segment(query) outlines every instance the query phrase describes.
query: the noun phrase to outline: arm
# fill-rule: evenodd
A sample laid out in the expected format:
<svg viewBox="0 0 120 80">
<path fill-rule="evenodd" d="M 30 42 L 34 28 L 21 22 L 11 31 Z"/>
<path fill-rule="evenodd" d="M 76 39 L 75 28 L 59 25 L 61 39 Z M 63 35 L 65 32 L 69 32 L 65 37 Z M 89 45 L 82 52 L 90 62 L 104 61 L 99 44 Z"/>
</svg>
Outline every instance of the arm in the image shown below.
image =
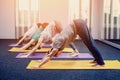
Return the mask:
<svg viewBox="0 0 120 80">
<path fill-rule="evenodd" d="M 53 48 L 49 53 L 49 50 L 47 54 L 46 52 L 46 54 L 43 59 L 42 59 L 40 63 L 37 67 L 38 69 L 40 67 L 49 61 L 58 51 L 58 49 L 57 48 Z"/>
<path fill-rule="evenodd" d="M 35 40 L 31 39 L 33 40 L 29 40 L 31 41 L 27 43 L 27 44 L 20 48 L 20 49 L 24 50 L 30 47 L 31 45 Z"/>
<path fill-rule="evenodd" d="M 15 46 L 17 46 L 23 42 L 23 40 L 28 36 L 23 36 L 16 44 Z"/>
<path fill-rule="evenodd" d="M 17 42 L 15 46 L 17 46 L 23 42 L 23 41 L 27 36 L 32 37 L 32 36 L 38 28 L 36 24 L 33 24 L 35 25 L 31 27 L 24 35 L 19 41 L 18 44 Z"/>
<path fill-rule="evenodd" d="M 27 56 L 27 57 L 31 55 L 40 47 L 42 47 L 43 43 L 42 44 L 43 38 L 40 38 L 36 46 L 29 52 L 28 53 L 26 56 Z"/>
</svg>

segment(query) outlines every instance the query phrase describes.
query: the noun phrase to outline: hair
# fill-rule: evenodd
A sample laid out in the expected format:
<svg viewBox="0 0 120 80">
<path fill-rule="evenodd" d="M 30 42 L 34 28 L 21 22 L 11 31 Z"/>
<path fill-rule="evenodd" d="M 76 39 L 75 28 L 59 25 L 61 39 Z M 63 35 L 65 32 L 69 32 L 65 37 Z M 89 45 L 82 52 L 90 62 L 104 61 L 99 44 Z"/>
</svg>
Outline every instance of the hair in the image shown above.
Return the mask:
<svg viewBox="0 0 120 80">
<path fill-rule="evenodd" d="M 42 24 L 41 23 L 37 23 L 37 27 L 39 28 Z"/>
<path fill-rule="evenodd" d="M 43 29 L 45 29 L 47 27 L 48 23 L 46 22 L 42 24 Z"/>
<path fill-rule="evenodd" d="M 37 23 L 37 24 L 38 29 L 41 25 L 44 30 L 48 24 L 46 21 L 45 23 L 41 24 L 43 23 Z"/>
</svg>

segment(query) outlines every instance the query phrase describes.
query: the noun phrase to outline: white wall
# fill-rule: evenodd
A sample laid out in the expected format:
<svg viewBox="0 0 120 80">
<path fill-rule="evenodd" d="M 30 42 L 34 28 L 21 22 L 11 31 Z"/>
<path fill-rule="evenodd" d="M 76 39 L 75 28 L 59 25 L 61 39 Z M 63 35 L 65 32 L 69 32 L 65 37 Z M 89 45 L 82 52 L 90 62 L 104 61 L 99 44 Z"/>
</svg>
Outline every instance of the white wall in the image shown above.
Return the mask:
<svg viewBox="0 0 120 80">
<path fill-rule="evenodd" d="M 60 21 L 63 25 L 66 25 L 68 22 L 68 6 L 69 8 L 68 4 L 69 2 L 68 1 L 70 0 L 41 0 L 40 3 L 41 3 L 40 6 L 40 20 L 43 21 L 47 21 L 56 20 Z"/>
<path fill-rule="evenodd" d="M 14 39 L 15 37 L 15 13 L 14 15 L 15 12 L 14 7 L 15 9 L 14 4 L 15 3 L 14 0 L 1 0 L 0 3 L 0 39 Z"/>
</svg>

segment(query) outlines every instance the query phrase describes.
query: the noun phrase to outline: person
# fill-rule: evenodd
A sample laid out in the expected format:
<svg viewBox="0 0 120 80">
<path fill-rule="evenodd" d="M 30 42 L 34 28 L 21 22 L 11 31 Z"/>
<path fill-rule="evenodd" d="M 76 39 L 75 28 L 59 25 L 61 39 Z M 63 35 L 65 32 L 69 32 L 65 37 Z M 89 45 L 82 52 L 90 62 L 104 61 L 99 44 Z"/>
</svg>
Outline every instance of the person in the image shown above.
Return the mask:
<svg viewBox="0 0 120 80">
<path fill-rule="evenodd" d="M 61 24 L 59 23 L 61 22 L 59 22 L 55 20 L 53 21 L 52 21 L 48 24 L 50 25 L 47 25 L 45 29 L 44 29 L 39 37 L 38 41 L 34 48 L 29 52 L 24 55 L 20 56 L 24 58 L 29 56 L 33 54 L 34 54 L 34 52 L 39 48 L 43 48 L 41 47 L 45 44 L 43 43 L 51 43 L 52 39 L 56 34 L 61 32 L 62 28 Z"/>
<path fill-rule="evenodd" d="M 20 39 L 14 46 L 18 46 L 24 42 L 25 42 L 29 41 L 38 29 L 41 25 L 41 23 L 37 23 L 35 24 L 23 35 Z"/>
<path fill-rule="evenodd" d="M 73 50 L 72 54 L 71 52 L 70 55 L 72 57 L 74 57 L 79 55 L 79 52 L 76 47 L 74 43 L 72 41 L 69 45 Z M 55 38 L 59 38 L 59 35 L 61 34 L 56 34 L 56 35 L 52 40 L 54 43 Z M 59 54 L 63 53 L 62 52 L 62 51 L 63 50 L 59 51 Z M 56 57 L 59 55 L 54 55 Z M 66 34 L 67 34 L 67 33 L 66 32 Z M 52 44 L 53 44 L 53 43 L 52 42 Z"/>
<path fill-rule="evenodd" d="M 40 25 L 39 24 L 38 29 L 32 37 L 30 41 L 22 47 L 19 49 L 24 50 L 30 48 L 30 47 L 35 45 L 37 42 L 41 33 L 46 27 L 48 24 L 49 23 L 44 23 Z"/>
<path fill-rule="evenodd" d="M 41 34 L 39 38 L 38 42 L 34 48 L 29 52 L 21 56 L 23 58 L 29 57 L 29 56 L 34 54 L 34 53 L 38 48 L 42 48 L 42 47 L 44 44 L 49 42 L 52 43 L 52 42 L 56 36 L 55 35 L 59 34 L 62 30 L 62 24 L 61 26 L 60 22 L 56 21 L 54 21 L 50 22 L 50 23 L 44 30 Z M 69 45 L 72 47 L 74 52 L 70 55 L 73 56 L 73 57 L 78 55 L 79 52 L 78 51 L 74 45 L 74 44 Z M 61 50 L 61 52 L 62 52 L 62 51 Z"/>
<path fill-rule="evenodd" d="M 49 50 L 40 62 L 39 65 L 32 66 L 31 68 L 39 68 L 50 60 L 53 56 L 60 55 L 62 50 L 75 39 L 76 35 L 79 35 L 84 43 L 90 51 L 94 58 L 93 64 L 94 63 L 96 63 L 92 66 L 103 66 L 105 64 L 103 59 L 100 53 L 100 52 L 97 47 L 92 37 L 89 32 L 86 24 L 83 20 L 79 19 L 77 19 L 73 20 L 73 23 L 72 23 L 64 29 L 62 31 L 55 39 L 52 46 L 51 50 Z"/>
</svg>

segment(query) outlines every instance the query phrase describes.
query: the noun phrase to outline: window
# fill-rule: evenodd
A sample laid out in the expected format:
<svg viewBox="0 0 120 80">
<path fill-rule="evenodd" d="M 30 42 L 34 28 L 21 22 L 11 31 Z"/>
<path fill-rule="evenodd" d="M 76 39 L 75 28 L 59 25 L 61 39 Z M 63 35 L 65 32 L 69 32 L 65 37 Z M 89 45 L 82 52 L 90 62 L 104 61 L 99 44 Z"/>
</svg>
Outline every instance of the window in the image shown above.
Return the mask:
<svg viewBox="0 0 120 80">
<path fill-rule="evenodd" d="M 120 39 L 120 0 L 104 0 L 104 39 Z"/>
<path fill-rule="evenodd" d="M 40 0 L 16 0 L 16 38 L 18 38 L 24 34 L 33 24 L 39 22 L 40 20 Z"/>
<path fill-rule="evenodd" d="M 70 19 L 69 23 L 70 22 L 74 19 L 80 18 L 86 21 L 86 22 L 89 28 L 90 24 L 90 1 L 92 0 L 69 0 L 69 21 Z"/>
</svg>

